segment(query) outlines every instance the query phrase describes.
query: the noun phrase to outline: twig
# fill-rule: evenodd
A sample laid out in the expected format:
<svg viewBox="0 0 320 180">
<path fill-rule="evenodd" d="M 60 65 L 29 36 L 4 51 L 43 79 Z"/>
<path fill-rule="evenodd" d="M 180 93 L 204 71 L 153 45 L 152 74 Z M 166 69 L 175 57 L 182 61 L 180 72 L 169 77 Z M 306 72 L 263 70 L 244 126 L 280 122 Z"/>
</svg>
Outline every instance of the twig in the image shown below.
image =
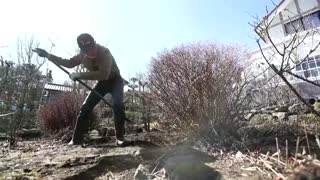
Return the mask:
<svg viewBox="0 0 320 180">
<path fill-rule="evenodd" d="M 163 178 L 160 178 L 157 174 L 153 174 L 151 175 L 156 177 L 156 179 L 160 179 L 161 180 Z M 158 173 L 158 172 L 157 171 L 157 173 Z"/>
<path fill-rule="evenodd" d="M 283 71 L 299 79 L 307 82 L 313 85 L 320 87 L 320 84 L 317 83 L 313 81 L 307 79 L 294 73 L 293 73 L 289 70 L 287 70 Z"/>
<path fill-rule="evenodd" d="M 111 171 L 110 172 L 111 177 L 115 179 L 115 177 Z"/>
<path fill-rule="evenodd" d="M 265 159 L 268 158 L 272 159 L 273 160 L 278 162 L 278 165 L 281 165 L 279 164 L 286 166 L 286 164 L 280 160 L 277 159 L 269 156 L 267 156 L 263 154 L 261 155 L 266 157 L 265 158 Z"/>
<path fill-rule="evenodd" d="M 316 141 L 319 148 L 320 148 L 320 143 L 319 136 L 317 135 L 315 135 Z"/>
<path fill-rule="evenodd" d="M 168 143 L 167 143 L 160 137 L 156 137 L 168 148 L 169 147 Z"/>
<path fill-rule="evenodd" d="M 310 148 L 308 137 L 306 127 L 306 121 L 304 124 L 304 130 L 307 144 L 308 150 L 309 155 L 311 153 Z"/>
<path fill-rule="evenodd" d="M 155 176 L 156 178 L 161 180 L 164 179 L 163 176 L 165 175 L 165 171 L 163 167 L 162 169 L 152 174 L 151 175 L 151 176 Z M 162 172 L 162 177 L 160 177 L 157 175 L 160 174 L 161 176 L 160 172 L 161 174 Z M 164 172 L 163 173 L 163 171 L 164 171 Z"/>
<path fill-rule="evenodd" d="M 245 155 L 244 153 L 244 157 L 253 164 L 255 163 L 256 159 L 248 155 Z"/>
<path fill-rule="evenodd" d="M 286 166 L 288 166 L 288 140 L 286 139 L 285 143 L 286 141 Z"/>
<path fill-rule="evenodd" d="M 278 142 L 278 138 L 276 136 L 276 141 L 277 155 L 278 159 L 277 163 L 278 161 L 278 165 L 279 167 L 280 155 L 280 151 Z"/>
<path fill-rule="evenodd" d="M 298 136 L 296 144 L 296 150 L 295 155 L 294 166 L 296 164 L 297 160 L 298 149 L 299 145 L 300 137 Z"/>
<path fill-rule="evenodd" d="M 153 174 L 154 174 L 155 171 L 158 167 L 161 161 L 169 152 L 167 152 L 165 153 L 159 157 L 156 161 L 157 163 L 152 172 L 150 173 Z"/>
<path fill-rule="evenodd" d="M 283 179 L 285 179 L 283 175 L 282 174 L 275 171 L 270 164 L 269 164 L 261 158 L 259 158 L 261 162 L 263 162 L 266 167 L 270 170 L 277 176 Z"/>
<path fill-rule="evenodd" d="M 10 112 L 12 113 L 2 114 L 1 113 L 0 117 L 4 117 L 15 114 L 14 112 Z"/>
</svg>

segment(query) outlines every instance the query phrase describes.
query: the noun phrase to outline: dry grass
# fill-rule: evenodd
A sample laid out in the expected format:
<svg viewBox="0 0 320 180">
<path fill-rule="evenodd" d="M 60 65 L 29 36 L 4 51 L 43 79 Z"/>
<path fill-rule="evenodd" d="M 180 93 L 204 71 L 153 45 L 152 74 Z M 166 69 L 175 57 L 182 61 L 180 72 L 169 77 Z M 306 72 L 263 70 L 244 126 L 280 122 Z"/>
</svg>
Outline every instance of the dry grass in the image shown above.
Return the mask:
<svg viewBox="0 0 320 180">
<path fill-rule="evenodd" d="M 279 145 L 278 138 L 275 139 L 276 152 L 272 154 L 269 152 L 265 153 L 253 152 L 249 152 L 248 155 L 242 155 L 251 161 L 252 167 L 245 168 L 249 170 L 255 169 L 260 171 L 260 173 L 267 174 L 271 172 L 278 180 L 286 179 L 293 180 L 312 179 L 316 179 L 320 178 L 320 162 L 316 155 L 311 155 L 310 148 L 309 146 L 305 147 L 301 147 L 301 138 L 297 136 L 296 147 L 292 148 L 295 149 L 295 153 L 289 154 L 292 150 L 287 144 L 288 141 L 286 141 L 286 147 L 282 150 Z M 302 140 L 308 142 L 308 138 L 305 138 Z M 307 148 L 309 153 L 308 154 L 306 148 Z M 320 151 L 320 145 L 319 148 Z"/>
</svg>

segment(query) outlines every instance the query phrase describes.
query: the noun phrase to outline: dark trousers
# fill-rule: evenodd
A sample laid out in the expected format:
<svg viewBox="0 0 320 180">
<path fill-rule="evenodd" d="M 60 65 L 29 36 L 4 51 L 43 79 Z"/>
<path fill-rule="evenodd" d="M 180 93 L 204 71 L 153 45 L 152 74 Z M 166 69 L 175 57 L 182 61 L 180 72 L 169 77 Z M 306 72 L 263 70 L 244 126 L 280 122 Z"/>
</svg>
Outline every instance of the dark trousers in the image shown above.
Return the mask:
<svg viewBox="0 0 320 180">
<path fill-rule="evenodd" d="M 123 80 L 120 75 L 110 80 L 104 80 L 98 81 L 93 89 L 99 93 L 100 95 L 104 96 L 108 93 L 111 93 L 112 97 L 113 105 L 113 113 L 114 113 L 116 137 L 117 139 L 122 140 L 124 135 L 125 112 L 124 108 L 123 99 L 123 90 L 124 84 Z M 82 142 L 85 131 L 88 129 L 89 120 L 87 119 L 88 115 L 99 102 L 101 100 L 99 96 L 97 96 L 94 92 L 90 92 L 90 94 L 86 98 L 84 102 L 81 107 L 79 115 L 78 114 L 76 125 L 74 130 L 73 139 L 74 142 Z"/>
</svg>

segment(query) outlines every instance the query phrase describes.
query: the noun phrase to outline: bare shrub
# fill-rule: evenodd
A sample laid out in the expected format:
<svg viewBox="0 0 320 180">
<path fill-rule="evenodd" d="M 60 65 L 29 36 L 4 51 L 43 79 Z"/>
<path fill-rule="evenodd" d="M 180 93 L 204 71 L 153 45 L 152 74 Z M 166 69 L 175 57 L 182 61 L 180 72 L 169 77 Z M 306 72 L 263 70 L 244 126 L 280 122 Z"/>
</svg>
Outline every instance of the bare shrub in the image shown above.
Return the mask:
<svg viewBox="0 0 320 180">
<path fill-rule="evenodd" d="M 84 99 L 84 96 L 80 95 L 79 93 L 71 92 L 67 92 L 63 94 L 62 93 L 61 97 L 55 100 L 50 102 L 46 105 L 42 106 L 38 112 L 38 118 L 39 116 L 40 123 L 44 129 L 47 133 L 54 133 L 58 132 L 67 128 L 69 128 L 73 129 L 75 125 L 77 117 L 79 113 L 80 109 L 80 107 Z M 90 123 L 90 127 L 95 126 L 97 122 L 97 117 L 93 111 L 89 114 L 88 120 Z"/>
<path fill-rule="evenodd" d="M 159 109 L 163 116 L 161 123 L 167 124 L 168 126 L 188 133 L 193 132 L 199 133 L 204 137 L 220 137 L 223 135 L 238 137 L 236 130 L 240 125 L 240 120 L 245 108 L 249 103 L 246 99 L 246 90 L 248 83 L 245 76 L 242 62 L 243 52 L 239 47 L 231 46 L 227 46 L 211 43 L 197 43 L 178 46 L 170 50 L 166 49 L 153 58 L 149 68 L 148 79 L 150 83 L 149 87 L 155 104 Z"/>
</svg>

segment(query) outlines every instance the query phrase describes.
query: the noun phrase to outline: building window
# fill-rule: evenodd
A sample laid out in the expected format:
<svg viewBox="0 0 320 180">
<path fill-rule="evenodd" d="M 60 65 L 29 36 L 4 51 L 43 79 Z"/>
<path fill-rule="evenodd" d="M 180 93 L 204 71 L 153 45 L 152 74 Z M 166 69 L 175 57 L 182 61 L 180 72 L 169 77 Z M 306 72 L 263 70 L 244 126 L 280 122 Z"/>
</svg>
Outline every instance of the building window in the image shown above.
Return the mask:
<svg viewBox="0 0 320 180">
<path fill-rule="evenodd" d="M 284 23 L 285 29 L 285 31 L 287 35 L 292 34 L 303 31 L 319 27 L 320 25 L 320 11 L 316 11 L 316 12 L 291 21 L 285 24 Z"/>
<path fill-rule="evenodd" d="M 319 77 L 320 75 L 320 56 L 314 56 L 316 57 L 311 57 L 306 60 L 306 61 L 299 64 L 295 67 L 296 74 L 300 76 L 305 78 L 314 77 Z"/>
<path fill-rule="evenodd" d="M 303 23 L 305 27 L 305 29 L 312 29 L 320 26 L 320 11 L 318 11 L 316 12 L 311 14 L 305 17 L 303 17 Z"/>
<path fill-rule="evenodd" d="M 303 26 L 302 19 L 300 18 L 295 20 L 294 20 L 288 23 L 284 24 L 286 33 L 289 34 L 294 34 L 294 33 L 303 31 L 305 28 Z"/>
</svg>

